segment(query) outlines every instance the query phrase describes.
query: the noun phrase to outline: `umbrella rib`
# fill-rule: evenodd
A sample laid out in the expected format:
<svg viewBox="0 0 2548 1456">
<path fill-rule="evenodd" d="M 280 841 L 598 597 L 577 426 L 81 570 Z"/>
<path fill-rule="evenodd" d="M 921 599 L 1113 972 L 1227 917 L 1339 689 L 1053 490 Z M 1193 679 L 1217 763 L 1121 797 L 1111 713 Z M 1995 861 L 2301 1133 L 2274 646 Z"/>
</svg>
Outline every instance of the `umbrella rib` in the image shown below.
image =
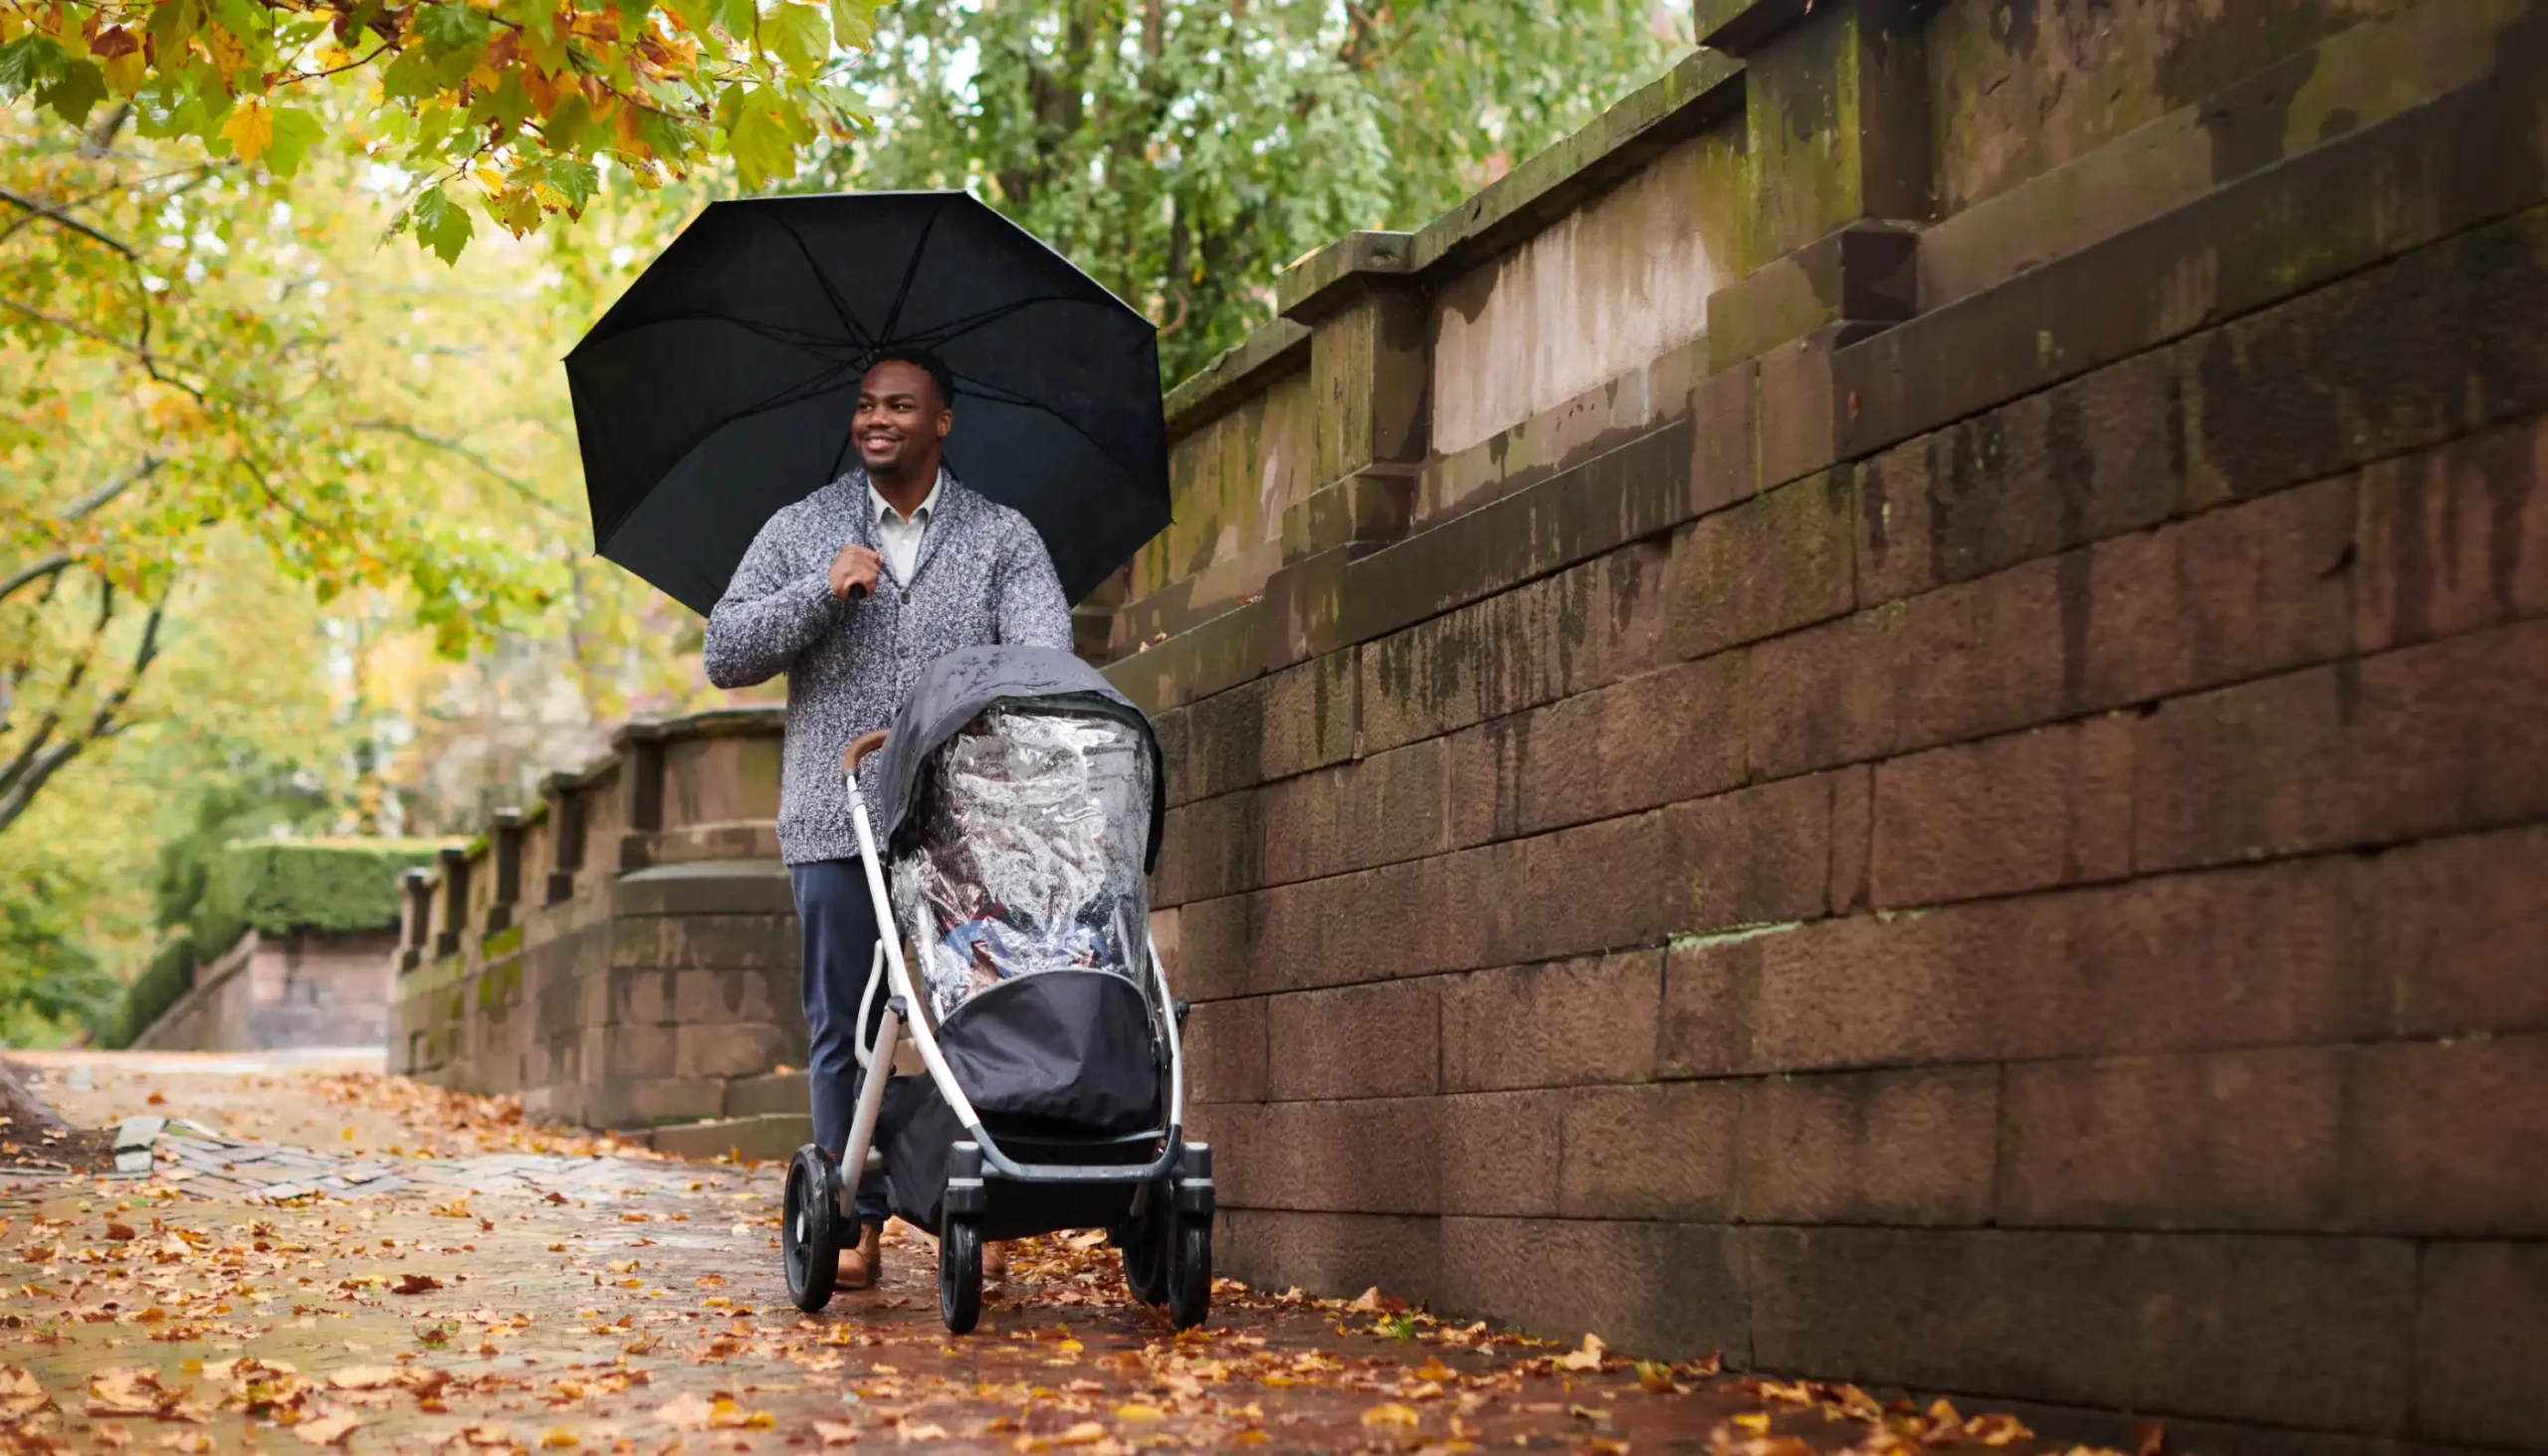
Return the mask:
<svg viewBox="0 0 2548 1456">
<path fill-rule="evenodd" d="M 1069 415 L 1033 399 L 1007 391 L 983 386 L 980 382 L 960 373 L 956 373 L 959 394 L 968 393 L 983 400 L 1038 411 L 1055 420 L 1092 446 L 1100 457 L 1122 469 L 1132 471 L 1132 467 L 1125 466 L 1107 446 Z"/>
<path fill-rule="evenodd" d="M 1087 303 L 1091 302 L 1065 295 L 1046 295 L 1022 299 L 910 335 L 912 341 L 928 347 L 936 347 L 1032 306 L 1049 303 Z"/>
<path fill-rule="evenodd" d="M 795 246 L 829 302 L 842 328 L 852 334 L 858 347 L 865 349 L 874 347 L 874 340 L 855 320 L 838 293 L 815 259 L 810 248 L 792 225 L 783 219 L 763 210 Z"/>
<path fill-rule="evenodd" d="M 705 321 L 724 323 L 772 341 L 829 358 L 823 350 L 843 347 L 841 340 L 809 330 L 792 329 L 784 325 L 765 323 L 708 311 L 686 311 L 678 312 L 669 312 L 630 326 L 621 336 L 659 325 L 682 322 Z M 864 342 L 854 341 L 848 346 L 862 349 L 867 346 Z"/>
<path fill-rule="evenodd" d="M 722 417 L 716 426 L 693 440 L 674 458 L 676 462 L 687 458 L 718 433 L 740 421 L 789 406 L 817 396 L 850 372 L 850 364 L 837 364 L 825 372 L 782 389 L 758 402 Z M 597 550 L 607 548 L 610 539 L 642 504 L 642 497 L 614 515 L 606 529 L 596 520 Z"/>
<path fill-rule="evenodd" d="M 931 211 L 925 223 L 920 237 L 913 246 L 903 278 L 894 296 L 894 301 L 878 338 L 889 344 L 893 342 L 897 325 L 931 236 L 944 209 L 944 204 Z"/>
</svg>

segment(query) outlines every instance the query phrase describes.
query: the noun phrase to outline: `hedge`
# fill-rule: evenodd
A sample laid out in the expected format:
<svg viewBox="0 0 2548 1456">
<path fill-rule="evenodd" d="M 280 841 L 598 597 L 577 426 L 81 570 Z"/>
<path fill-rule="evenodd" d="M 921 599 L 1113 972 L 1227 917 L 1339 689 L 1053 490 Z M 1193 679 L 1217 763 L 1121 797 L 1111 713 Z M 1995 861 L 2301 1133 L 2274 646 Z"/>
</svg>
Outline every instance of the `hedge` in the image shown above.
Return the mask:
<svg viewBox="0 0 2548 1456">
<path fill-rule="evenodd" d="M 276 936 L 296 930 L 354 931 L 394 926 L 401 919 L 401 878 L 407 869 L 433 864 L 443 840 L 308 839 L 235 841 L 223 847 L 212 863 L 204 896 L 190 925 L 181 928 L 128 986 L 99 1040 L 110 1049 L 127 1046 L 190 990 L 195 967 L 228 951 L 248 930 Z"/>
</svg>

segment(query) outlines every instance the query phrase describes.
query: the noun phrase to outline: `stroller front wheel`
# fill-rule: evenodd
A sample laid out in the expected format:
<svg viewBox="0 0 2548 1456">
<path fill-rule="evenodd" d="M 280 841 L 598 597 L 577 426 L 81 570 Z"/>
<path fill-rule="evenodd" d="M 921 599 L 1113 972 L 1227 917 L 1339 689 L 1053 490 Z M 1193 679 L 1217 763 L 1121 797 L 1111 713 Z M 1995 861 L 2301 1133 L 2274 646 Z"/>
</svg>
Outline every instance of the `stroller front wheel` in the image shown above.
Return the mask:
<svg viewBox="0 0 2548 1456">
<path fill-rule="evenodd" d="M 978 1221 L 970 1217 L 950 1213 L 943 1215 L 939 1254 L 939 1278 L 942 1318 L 948 1330 L 955 1335 L 968 1334 L 977 1323 L 981 1302 L 982 1269 Z"/>
<path fill-rule="evenodd" d="M 1181 1215 L 1175 1220 L 1173 1249 L 1168 1274 L 1168 1304 L 1171 1323 L 1178 1330 L 1197 1328 L 1205 1322 L 1209 1308 L 1212 1263 L 1210 1214 Z"/>
<path fill-rule="evenodd" d="M 835 1288 L 840 1240 L 840 1222 L 836 1200 L 838 1171 L 829 1153 L 817 1144 L 802 1146 L 791 1159 L 785 1183 L 782 1211 L 782 1254 L 791 1302 L 804 1313 L 816 1313 L 827 1305 Z"/>
<path fill-rule="evenodd" d="M 1128 1221 L 1118 1234 L 1122 1267 L 1128 1293 L 1139 1303 L 1156 1306 L 1167 1300 L 1173 1240 L 1173 1220 L 1164 1188 L 1150 1202 L 1142 1214 Z"/>
</svg>

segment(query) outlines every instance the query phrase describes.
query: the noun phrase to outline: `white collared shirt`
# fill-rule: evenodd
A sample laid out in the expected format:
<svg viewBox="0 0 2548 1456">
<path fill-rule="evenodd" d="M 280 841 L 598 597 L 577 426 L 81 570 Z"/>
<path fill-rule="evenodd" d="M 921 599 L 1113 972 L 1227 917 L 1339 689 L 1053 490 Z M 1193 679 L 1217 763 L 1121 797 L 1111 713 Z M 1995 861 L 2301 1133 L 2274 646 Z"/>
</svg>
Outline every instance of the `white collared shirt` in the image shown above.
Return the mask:
<svg viewBox="0 0 2548 1456">
<path fill-rule="evenodd" d="M 888 569 L 898 583 L 907 586 L 916 567 L 925 533 L 934 515 L 947 478 L 943 467 L 929 495 L 907 520 L 870 484 L 869 489 L 881 551 Z"/>
</svg>

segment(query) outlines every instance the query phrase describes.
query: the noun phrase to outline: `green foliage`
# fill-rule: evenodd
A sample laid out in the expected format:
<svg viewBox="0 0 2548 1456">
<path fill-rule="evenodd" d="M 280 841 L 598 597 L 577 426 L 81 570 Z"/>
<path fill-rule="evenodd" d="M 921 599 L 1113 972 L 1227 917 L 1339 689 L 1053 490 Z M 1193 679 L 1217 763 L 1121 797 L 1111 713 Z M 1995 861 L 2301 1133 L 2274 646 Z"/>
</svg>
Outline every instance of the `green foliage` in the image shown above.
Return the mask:
<svg viewBox="0 0 2548 1456">
<path fill-rule="evenodd" d="M 57 874 L 38 874 L 0 899 L 0 1045 L 26 1045 L 59 1040 L 73 1028 L 96 1024 L 114 1004 L 121 989 L 81 936 L 81 926 L 67 909 L 79 889 Z"/>
<path fill-rule="evenodd" d="M 337 840 L 234 842 L 215 860 L 193 927 L 205 943 L 225 944 L 247 929 L 274 936 L 298 929 L 340 931 L 375 929 L 397 923 L 401 914 L 401 877 L 407 869 L 431 865 L 442 845 L 441 840 Z"/>
<path fill-rule="evenodd" d="M 343 931 L 374 929 L 395 924 L 401 916 L 401 878 L 406 870 L 432 864 L 443 841 L 371 839 L 282 840 L 233 841 L 206 859 L 190 858 L 188 839 L 172 845 L 162 883 L 162 915 L 175 933 L 123 992 L 109 1016 L 94 1006 L 84 1013 L 105 1046 L 126 1046 L 187 992 L 197 967 L 227 952 L 248 930 L 277 936 L 301 929 Z"/>
<path fill-rule="evenodd" d="M 1192 371 L 1270 315 L 1270 284 L 1290 261 L 1350 230 L 1416 227 L 1626 94 L 1691 44 L 1688 6 L 1639 0 L 1406 0 L 1371 6 L 1304 0 L 1013 0 L 1003 4 L 899 6 L 879 13 L 874 47 L 853 78 L 874 103 L 878 129 L 833 152 L 819 169 L 824 186 L 967 188 L 1012 217 L 1162 323 L 1163 368 L 1171 380 Z"/>
</svg>

